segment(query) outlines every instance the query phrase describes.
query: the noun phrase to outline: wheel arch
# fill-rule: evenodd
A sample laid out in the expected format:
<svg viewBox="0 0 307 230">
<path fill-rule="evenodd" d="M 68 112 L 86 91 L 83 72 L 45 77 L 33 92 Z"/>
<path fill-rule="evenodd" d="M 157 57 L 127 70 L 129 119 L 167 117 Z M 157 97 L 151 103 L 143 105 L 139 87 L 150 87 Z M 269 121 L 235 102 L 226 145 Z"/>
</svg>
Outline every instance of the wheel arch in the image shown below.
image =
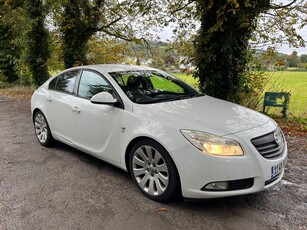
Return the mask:
<svg viewBox="0 0 307 230">
<path fill-rule="evenodd" d="M 39 113 L 44 117 L 46 124 L 46 129 L 48 134 L 46 140 L 46 142 L 45 140 L 43 144 L 40 140 L 39 140 L 40 144 L 46 147 L 51 147 L 53 144 L 54 140 L 53 135 L 51 130 L 47 119 L 43 111 L 39 108 L 35 108 L 34 110 L 33 108 L 32 115 L 32 121 L 35 129 L 35 115 Z M 36 133 L 37 140 L 38 139 L 39 139 L 38 137 Z"/>
<path fill-rule="evenodd" d="M 178 183 L 177 187 L 178 189 L 176 193 L 177 195 L 173 198 L 177 197 L 177 198 L 182 196 L 182 192 L 181 181 L 180 175 L 176 164 L 168 150 L 165 147 L 165 146 L 156 140 L 152 138 L 145 136 L 138 136 L 140 137 L 136 137 L 132 140 L 131 140 L 126 149 L 125 154 L 125 164 L 127 171 L 128 172 L 130 176 L 132 176 L 129 165 L 129 158 L 130 152 L 133 147 L 137 142 L 142 140 L 143 141 L 145 140 L 152 141 L 164 148 L 167 154 L 169 155 L 170 159 L 175 167 L 175 172 L 177 175 L 178 180 L 177 184 Z"/>
<path fill-rule="evenodd" d="M 34 118 L 36 113 L 39 112 L 43 113 L 44 117 L 45 115 L 41 109 L 37 108 L 35 108 L 32 113 L 32 120 L 34 123 Z"/>
<path fill-rule="evenodd" d="M 129 158 L 130 152 L 133 147 L 138 141 L 145 140 L 149 140 L 155 142 L 164 148 L 170 157 L 172 161 L 175 166 L 175 167 L 179 181 L 180 183 L 180 177 L 179 172 L 177 168 L 177 166 L 171 155 L 170 155 L 168 150 L 165 147 L 165 146 L 156 140 L 152 138 L 145 136 L 138 136 L 140 137 L 136 137 L 130 141 L 126 149 L 125 154 L 125 165 L 128 172 L 131 175 L 129 164 Z M 179 186 L 181 189 L 181 184 Z"/>
</svg>

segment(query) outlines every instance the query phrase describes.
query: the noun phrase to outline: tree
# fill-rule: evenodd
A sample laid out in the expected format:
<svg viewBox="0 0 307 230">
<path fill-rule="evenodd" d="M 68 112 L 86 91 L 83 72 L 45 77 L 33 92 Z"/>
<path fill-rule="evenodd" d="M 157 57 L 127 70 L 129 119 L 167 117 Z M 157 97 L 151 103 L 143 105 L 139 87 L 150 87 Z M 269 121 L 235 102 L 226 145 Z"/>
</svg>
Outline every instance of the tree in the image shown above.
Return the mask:
<svg viewBox="0 0 307 230">
<path fill-rule="evenodd" d="M 96 0 L 92 2 L 85 0 L 73 0 L 69 1 L 64 1 L 63 5 L 64 11 L 63 9 L 60 25 L 60 29 L 62 36 L 63 40 L 64 58 L 64 62 L 66 69 L 75 65 L 79 65 L 88 64 L 86 55 L 88 48 L 87 44 L 89 40 L 92 36 L 98 29 L 99 19 L 104 2 L 105 1 L 100 0 Z"/>
<path fill-rule="evenodd" d="M 200 28 L 194 42 L 195 46 L 193 58 L 194 62 L 197 67 L 197 71 L 195 75 L 198 79 L 201 90 L 211 95 L 224 99 L 237 101 L 239 92 L 246 89 L 249 81 L 253 81 L 253 76 L 247 77 L 251 74 L 249 65 L 251 60 L 250 49 L 252 45 L 267 43 L 271 44 L 281 43 L 286 41 L 293 46 L 305 46 L 304 39 L 296 31 L 296 27 L 301 28 L 305 26 L 307 21 L 306 13 L 307 3 L 305 0 L 293 0 L 289 1 L 283 5 L 285 1 L 277 0 L 273 1 L 267 0 L 260 0 L 256 1 L 248 0 L 230 0 L 226 1 L 218 0 L 170 0 L 170 10 L 179 23 L 179 30 L 184 31 L 194 26 L 199 20 L 200 24 Z M 181 36 L 181 32 L 177 35 Z"/>
<path fill-rule="evenodd" d="M 28 45 L 29 49 L 28 60 L 29 66 L 33 76 L 36 86 L 38 86 L 45 82 L 49 78 L 49 74 L 47 64 L 48 60 L 50 56 L 49 45 L 49 33 L 45 26 L 46 6 L 44 5 L 43 0 L 26 0 L 26 6 L 29 18 L 31 19 L 31 28 L 28 34 Z"/>
<path fill-rule="evenodd" d="M 204 1 L 199 0 L 198 3 L 199 14 L 201 15 L 201 26 L 196 43 L 196 49 L 197 53 L 195 58 L 198 70 L 195 76 L 198 77 L 201 90 L 213 96 L 224 99 L 233 99 L 240 90 L 240 81 L 247 70 L 247 64 L 249 60 L 249 55 L 247 51 L 249 47 L 249 41 L 257 25 L 256 21 L 259 14 L 269 9 L 269 0 L 256 1 L 236 0 L 226 2 L 221 0 L 215 1 L 206 0 Z"/>
<path fill-rule="evenodd" d="M 277 54 L 275 48 L 271 47 L 268 47 L 266 51 L 262 52 L 260 56 L 259 57 L 260 64 L 262 68 L 263 69 L 267 71 L 273 71 L 277 61 Z"/>
<path fill-rule="evenodd" d="M 296 47 L 305 47 L 306 43 L 304 39 L 299 33 L 297 29 L 301 29 L 307 25 L 307 0 L 272 0 L 268 2 L 270 3 L 268 10 L 259 15 L 257 26 L 252 40 L 254 44 L 268 44 L 270 45 L 287 43 L 291 46 Z"/>
<path fill-rule="evenodd" d="M 2 73 L 6 79 L 7 82 L 11 83 L 15 82 L 19 79 L 18 68 L 18 64 L 20 60 L 21 56 L 21 48 L 16 44 L 16 40 L 15 38 L 17 33 L 11 20 L 10 17 L 14 15 L 16 21 L 18 21 L 19 13 L 17 12 L 19 7 L 22 5 L 23 1 L 14 1 L 9 3 L 4 1 L 0 1 L 0 73 Z"/>
<path fill-rule="evenodd" d="M 301 64 L 302 63 L 307 63 L 307 54 L 302 54 L 300 57 Z"/>
<path fill-rule="evenodd" d="M 11 83 L 17 81 L 19 77 L 18 78 L 17 64 L 19 59 L 19 55 L 18 48 L 11 42 L 13 39 L 12 32 L 9 27 L 6 26 L 2 24 L 0 24 L 0 51 L 1 49 L 0 56 L 0 71 L 4 76 L 5 77 L 7 82 Z"/>
<path fill-rule="evenodd" d="M 298 67 L 299 59 L 296 51 L 293 51 L 291 55 L 289 55 L 286 59 L 289 65 L 289 67 Z"/>
<path fill-rule="evenodd" d="M 175 60 L 174 56 L 167 56 L 164 60 L 165 63 L 168 67 L 172 67 L 171 66 L 175 65 Z"/>
<path fill-rule="evenodd" d="M 145 37 L 150 35 L 145 32 L 150 29 L 149 25 L 153 27 L 155 23 L 154 17 L 155 19 L 154 13 L 149 14 L 149 12 L 157 11 L 156 7 L 160 0 L 155 1 L 149 0 L 146 1 L 142 0 L 128 1 L 130 0 L 119 1 L 113 1 L 95 0 L 91 1 L 85 0 L 62 0 L 55 2 L 55 10 L 54 12 L 56 24 L 60 32 L 63 43 L 63 52 L 65 67 L 67 68 L 76 65 L 88 64 L 87 50 L 88 52 L 88 44 L 91 38 L 98 33 L 100 36 L 108 38 L 116 38 L 130 42 L 138 42 L 142 41 L 146 43 Z"/>
<path fill-rule="evenodd" d="M 101 63 L 106 64 L 121 63 L 125 61 L 126 42 L 121 42 L 117 39 L 110 39 L 102 38 L 98 36 L 93 36 L 89 41 L 88 43 L 87 60 L 89 64 L 94 64 Z"/>
</svg>

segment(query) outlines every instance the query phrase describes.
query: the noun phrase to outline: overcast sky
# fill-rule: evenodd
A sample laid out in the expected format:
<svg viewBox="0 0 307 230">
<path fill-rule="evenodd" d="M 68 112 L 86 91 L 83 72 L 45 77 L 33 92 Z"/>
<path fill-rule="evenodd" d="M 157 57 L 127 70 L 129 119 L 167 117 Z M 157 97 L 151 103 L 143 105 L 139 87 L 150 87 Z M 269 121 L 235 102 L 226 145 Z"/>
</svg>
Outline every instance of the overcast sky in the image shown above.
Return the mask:
<svg viewBox="0 0 307 230">
<path fill-rule="evenodd" d="M 294 50 L 298 52 L 298 55 L 305 54 L 307 54 L 307 27 L 306 25 L 303 29 L 299 30 L 299 34 L 302 36 L 306 43 L 306 47 L 297 48 L 289 47 L 289 45 L 287 44 L 276 46 L 276 50 L 281 53 L 290 54 L 294 51 Z M 172 32 L 172 28 L 168 27 L 167 27 L 159 33 L 158 34 L 162 41 L 171 40 L 172 40 L 173 33 Z M 265 49 L 268 47 L 263 47 L 260 49 Z"/>
<path fill-rule="evenodd" d="M 294 51 L 294 50 L 298 52 L 298 55 L 305 54 L 307 54 L 307 27 L 306 27 L 299 31 L 300 34 L 306 42 L 306 47 L 297 48 L 289 47 L 289 45 L 285 44 L 281 46 L 280 45 L 276 47 L 276 50 L 281 53 L 290 54 Z M 161 41 L 172 40 L 173 35 L 172 30 L 171 28 L 165 28 L 164 30 L 159 33 L 158 32 L 158 36 L 163 40 Z M 263 47 L 263 49 L 266 49 L 268 47 Z"/>
<path fill-rule="evenodd" d="M 301 30 L 300 30 L 299 34 L 302 36 L 305 41 L 305 45 L 306 47 L 297 48 L 289 47 L 289 45 L 286 45 L 286 44 L 278 48 L 277 46 L 277 50 L 282 53 L 291 54 L 295 49 L 298 53 L 298 55 L 305 54 L 307 54 L 307 27 L 306 27 Z"/>
</svg>

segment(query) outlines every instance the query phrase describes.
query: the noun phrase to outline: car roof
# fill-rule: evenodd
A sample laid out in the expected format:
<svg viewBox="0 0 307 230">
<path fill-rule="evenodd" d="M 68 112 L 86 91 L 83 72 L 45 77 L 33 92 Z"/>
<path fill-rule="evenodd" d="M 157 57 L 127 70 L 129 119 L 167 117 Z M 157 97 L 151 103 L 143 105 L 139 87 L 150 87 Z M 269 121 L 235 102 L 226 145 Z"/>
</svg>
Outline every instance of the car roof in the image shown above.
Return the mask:
<svg viewBox="0 0 307 230">
<path fill-rule="evenodd" d="M 95 65 L 88 65 L 75 67 L 70 69 L 70 70 L 77 69 L 90 69 L 103 72 L 118 72 L 125 71 L 144 70 L 156 70 L 154 69 L 149 67 L 134 65 L 113 64 L 112 64 L 99 64 Z"/>
</svg>

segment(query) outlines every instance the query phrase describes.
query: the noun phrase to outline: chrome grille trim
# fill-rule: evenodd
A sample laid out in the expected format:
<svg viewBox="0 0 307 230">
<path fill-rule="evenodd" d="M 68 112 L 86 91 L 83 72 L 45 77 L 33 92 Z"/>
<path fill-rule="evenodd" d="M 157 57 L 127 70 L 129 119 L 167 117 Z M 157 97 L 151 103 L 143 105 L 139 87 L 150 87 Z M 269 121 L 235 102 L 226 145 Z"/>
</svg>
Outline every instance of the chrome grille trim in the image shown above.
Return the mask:
<svg viewBox="0 0 307 230">
<path fill-rule="evenodd" d="M 275 159 L 281 157 L 284 153 L 285 147 L 285 143 L 284 136 L 281 131 L 280 129 L 275 130 L 275 131 L 259 137 L 252 139 L 251 142 L 262 156 L 267 159 Z"/>
</svg>

